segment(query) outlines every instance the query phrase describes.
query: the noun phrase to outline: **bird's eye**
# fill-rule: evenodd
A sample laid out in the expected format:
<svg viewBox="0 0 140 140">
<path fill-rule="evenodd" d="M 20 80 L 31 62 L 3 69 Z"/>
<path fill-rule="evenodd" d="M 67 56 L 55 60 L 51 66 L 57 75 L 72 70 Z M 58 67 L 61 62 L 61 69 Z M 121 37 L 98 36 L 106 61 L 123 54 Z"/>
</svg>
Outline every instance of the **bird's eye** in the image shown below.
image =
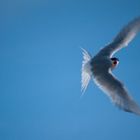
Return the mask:
<svg viewBox="0 0 140 140">
<path fill-rule="evenodd" d="M 113 64 L 116 65 L 117 63 L 117 61 L 113 61 Z"/>
</svg>

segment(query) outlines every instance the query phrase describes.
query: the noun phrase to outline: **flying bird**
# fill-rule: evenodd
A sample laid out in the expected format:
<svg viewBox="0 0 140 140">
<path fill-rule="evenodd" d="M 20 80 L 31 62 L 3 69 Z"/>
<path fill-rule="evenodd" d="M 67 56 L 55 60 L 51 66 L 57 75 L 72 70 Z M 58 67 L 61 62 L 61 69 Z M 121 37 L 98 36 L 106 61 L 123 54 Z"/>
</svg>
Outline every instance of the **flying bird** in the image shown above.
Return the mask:
<svg viewBox="0 0 140 140">
<path fill-rule="evenodd" d="M 100 50 L 93 58 L 85 49 L 81 49 L 83 50 L 83 55 L 81 79 L 81 84 L 82 94 L 84 93 L 87 87 L 90 80 L 91 79 L 93 79 L 96 85 L 109 97 L 113 104 L 114 104 L 121 109 L 128 112 L 134 113 L 138 115 L 140 115 L 140 108 L 130 95 L 129 96 L 128 91 L 125 87 L 124 84 L 115 77 L 112 72 L 114 68 L 116 68 L 119 63 L 119 59 L 115 57 L 113 57 L 114 54 L 123 48 L 127 46 L 129 42 L 133 39 L 140 30 L 140 17 L 138 17 L 128 23 L 118 34 L 113 40 L 113 41 Z"/>
</svg>

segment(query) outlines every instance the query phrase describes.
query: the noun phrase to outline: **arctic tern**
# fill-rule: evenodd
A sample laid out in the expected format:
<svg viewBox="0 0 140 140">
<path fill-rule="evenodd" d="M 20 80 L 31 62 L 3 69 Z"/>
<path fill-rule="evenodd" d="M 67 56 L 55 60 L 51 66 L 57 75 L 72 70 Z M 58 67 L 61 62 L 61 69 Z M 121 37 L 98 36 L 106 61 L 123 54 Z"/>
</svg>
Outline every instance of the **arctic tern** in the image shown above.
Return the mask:
<svg viewBox="0 0 140 140">
<path fill-rule="evenodd" d="M 121 49 L 127 46 L 129 42 L 133 39 L 140 30 L 140 17 L 138 17 L 128 23 L 118 34 L 113 40 L 112 42 L 107 45 L 102 49 L 93 57 L 84 49 L 83 50 L 82 48 L 83 52 L 82 73 L 81 74 L 82 79 L 81 80 L 81 84 L 82 94 L 84 93 L 87 87 L 90 80 L 91 79 L 93 79 L 96 85 L 111 99 L 112 103 L 119 107 L 120 108 L 125 111 L 134 113 L 138 115 L 140 115 L 140 108 L 137 104 L 128 93 L 127 89 L 125 87 L 122 82 L 117 79 L 112 73 L 112 70 L 118 65 L 119 61 L 119 59 L 115 57 L 112 56 Z"/>
</svg>

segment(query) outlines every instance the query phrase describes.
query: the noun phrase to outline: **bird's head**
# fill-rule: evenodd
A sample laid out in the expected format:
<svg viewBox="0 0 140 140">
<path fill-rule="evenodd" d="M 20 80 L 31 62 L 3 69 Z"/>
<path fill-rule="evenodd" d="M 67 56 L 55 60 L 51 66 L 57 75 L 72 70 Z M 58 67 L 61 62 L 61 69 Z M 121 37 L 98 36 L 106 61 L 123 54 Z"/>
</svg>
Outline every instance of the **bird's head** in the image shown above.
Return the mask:
<svg viewBox="0 0 140 140">
<path fill-rule="evenodd" d="M 111 61 L 112 65 L 111 68 L 114 69 L 119 63 L 119 59 L 115 57 L 113 57 L 112 59 L 111 57 Z"/>
</svg>

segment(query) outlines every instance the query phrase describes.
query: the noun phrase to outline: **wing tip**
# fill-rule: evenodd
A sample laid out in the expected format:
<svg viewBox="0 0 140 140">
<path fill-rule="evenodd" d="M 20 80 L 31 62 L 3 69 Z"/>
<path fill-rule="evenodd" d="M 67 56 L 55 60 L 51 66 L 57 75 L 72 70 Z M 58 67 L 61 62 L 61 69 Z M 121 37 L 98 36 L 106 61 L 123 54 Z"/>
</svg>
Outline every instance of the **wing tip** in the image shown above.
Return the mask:
<svg viewBox="0 0 140 140">
<path fill-rule="evenodd" d="M 130 105 L 130 103 L 127 104 L 129 105 L 125 106 L 123 103 L 123 105 L 117 104 L 115 104 L 118 108 L 126 112 L 134 114 L 140 116 L 140 108 L 133 100 Z"/>
</svg>

